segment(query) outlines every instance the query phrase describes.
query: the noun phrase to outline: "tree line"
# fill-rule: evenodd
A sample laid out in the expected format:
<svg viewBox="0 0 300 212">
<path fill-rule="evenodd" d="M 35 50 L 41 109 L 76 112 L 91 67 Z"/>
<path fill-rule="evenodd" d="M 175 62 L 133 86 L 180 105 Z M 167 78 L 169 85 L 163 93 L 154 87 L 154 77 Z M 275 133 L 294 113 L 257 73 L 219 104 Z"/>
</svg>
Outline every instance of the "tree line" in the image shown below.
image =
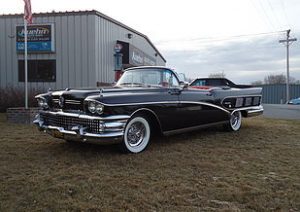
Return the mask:
<svg viewBox="0 0 300 212">
<path fill-rule="evenodd" d="M 271 74 L 269 75 L 264 77 L 264 79 L 262 80 L 255 81 L 250 84 L 254 85 L 273 84 L 286 84 L 287 78 L 284 74 L 280 74 L 276 75 L 275 74 Z M 219 72 L 221 73 L 217 73 L 209 74 L 208 78 L 225 78 L 226 76 L 224 72 Z M 290 84 L 300 84 L 300 80 L 296 80 L 296 78 L 292 77 L 291 76 L 289 80 Z"/>
<path fill-rule="evenodd" d="M 260 80 L 252 82 L 251 84 L 254 85 L 272 84 L 286 84 L 287 80 L 287 77 L 283 74 L 281 74 L 275 75 L 272 74 L 265 77 L 264 76 L 264 80 Z M 300 80 L 295 80 L 297 79 L 293 77 L 289 77 L 289 83 L 292 84 L 300 84 Z"/>
</svg>

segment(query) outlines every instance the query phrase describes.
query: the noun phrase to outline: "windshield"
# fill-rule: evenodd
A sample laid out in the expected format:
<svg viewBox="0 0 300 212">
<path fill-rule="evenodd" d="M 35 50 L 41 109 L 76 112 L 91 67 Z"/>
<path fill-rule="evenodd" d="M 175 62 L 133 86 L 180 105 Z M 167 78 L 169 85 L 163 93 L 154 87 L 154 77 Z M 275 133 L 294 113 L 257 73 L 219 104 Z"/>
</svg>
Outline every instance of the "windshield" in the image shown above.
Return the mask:
<svg viewBox="0 0 300 212">
<path fill-rule="evenodd" d="M 169 87 L 179 86 L 178 80 L 176 76 L 170 70 L 166 69 L 142 68 L 144 69 L 136 69 L 125 71 L 125 72 L 117 83 L 116 85 L 118 86 L 125 87 L 144 87 L 144 86 L 148 87 L 152 86 Z"/>
</svg>

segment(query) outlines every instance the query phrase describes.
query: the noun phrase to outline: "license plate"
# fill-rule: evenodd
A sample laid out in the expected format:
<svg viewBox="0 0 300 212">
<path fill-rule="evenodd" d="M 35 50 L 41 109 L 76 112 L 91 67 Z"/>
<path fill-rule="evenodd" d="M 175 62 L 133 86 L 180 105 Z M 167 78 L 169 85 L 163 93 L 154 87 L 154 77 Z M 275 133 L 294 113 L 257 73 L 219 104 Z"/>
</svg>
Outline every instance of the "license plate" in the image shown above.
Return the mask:
<svg viewBox="0 0 300 212">
<path fill-rule="evenodd" d="M 52 134 L 54 137 L 59 138 L 64 138 L 64 137 L 63 133 L 62 133 L 58 131 L 53 131 Z"/>
</svg>

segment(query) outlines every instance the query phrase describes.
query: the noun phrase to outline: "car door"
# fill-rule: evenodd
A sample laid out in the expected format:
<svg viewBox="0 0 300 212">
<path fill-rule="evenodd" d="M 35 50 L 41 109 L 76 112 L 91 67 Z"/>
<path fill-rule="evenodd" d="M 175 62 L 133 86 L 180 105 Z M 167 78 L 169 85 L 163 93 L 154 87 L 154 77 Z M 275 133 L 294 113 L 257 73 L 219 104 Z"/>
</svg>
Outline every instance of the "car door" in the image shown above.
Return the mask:
<svg viewBox="0 0 300 212">
<path fill-rule="evenodd" d="M 226 121 L 228 120 L 228 113 L 223 109 L 217 105 L 214 104 L 214 98 L 210 90 L 199 89 L 185 88 L 180 92 L 179 96 L 178 115 L 177 115 L 180 120 L 181 127 L 192 127 L 202 125 L 208 125 L 214 123 Z"/>
</svg>

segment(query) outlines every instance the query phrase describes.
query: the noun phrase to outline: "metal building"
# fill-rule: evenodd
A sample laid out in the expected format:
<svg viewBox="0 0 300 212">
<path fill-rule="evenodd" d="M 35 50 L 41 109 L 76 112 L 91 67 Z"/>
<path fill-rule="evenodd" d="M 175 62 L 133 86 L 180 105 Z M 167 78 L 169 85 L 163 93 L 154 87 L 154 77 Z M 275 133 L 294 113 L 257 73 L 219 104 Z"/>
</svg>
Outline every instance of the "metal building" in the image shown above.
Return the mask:
<svg viewBox="0 0 300 212">
<path fill-rule="evenodd" d="M 258 86 L 263 88 L 262 97 L 262 102 L 266 104 L 283 104 L 287 102 L 288 101 L 286 98 L 286 85 L 284 84 L 272 84 L 268 85 L 262 85 Z M 290 99 L 292 99 L 300 97 L 300 85 L 294 84 L 290 84 Z"/>
<path fill-rule="evenodd" d="M 69 87 L 94 87 L 100 83 L 112 83 L 115 78 L 115 70 L 120 70 L 128 67 L 144 65 L 157 65 L 164 66 L 166 61 L 147 36 L 103 14 L 96 11 L 84 11 L 80 12 L 58 12 L 33 14 L 33 24 L 28 26 L 28 74 L 29 88 L 49 89 L 47 88 L 58 89 Z M 24 28 L 23 15 L 18 14 L 14 15 L 0 15 L 0 87 L 10 86 L 23 88 L 24 84 Z"/>
</svg>

